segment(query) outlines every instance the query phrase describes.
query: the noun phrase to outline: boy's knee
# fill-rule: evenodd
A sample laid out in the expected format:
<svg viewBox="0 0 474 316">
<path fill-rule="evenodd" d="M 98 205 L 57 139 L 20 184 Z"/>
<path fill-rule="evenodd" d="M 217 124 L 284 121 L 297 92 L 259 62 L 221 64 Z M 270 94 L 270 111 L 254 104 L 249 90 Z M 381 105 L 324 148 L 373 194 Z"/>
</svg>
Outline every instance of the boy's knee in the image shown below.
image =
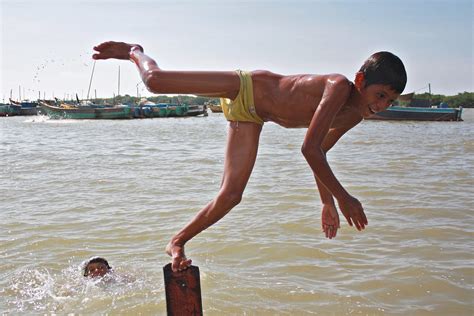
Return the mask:
<svg viewBox="0 0 474 316">
<path fill-rule="evenodd" d="M 243 192 L 239 190 L 239 191 L 226 190 L 220 192 L 218 198 L 221 202 L 225 203 L 230 208 L 234 207 L 240 203 L 242 199 Z"/>
</svg>

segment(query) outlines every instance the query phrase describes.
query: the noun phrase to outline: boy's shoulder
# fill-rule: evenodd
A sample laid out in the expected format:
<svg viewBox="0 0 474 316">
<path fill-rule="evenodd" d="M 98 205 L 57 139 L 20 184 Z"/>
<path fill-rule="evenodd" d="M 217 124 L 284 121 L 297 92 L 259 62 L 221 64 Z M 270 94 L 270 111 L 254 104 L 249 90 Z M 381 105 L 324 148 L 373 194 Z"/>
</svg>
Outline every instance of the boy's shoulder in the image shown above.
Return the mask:
<svg viewBox="0 0 474 316">
<path fill-rule="evenodd" d="M 350 80 L 345 76 L 341 74 L 335 73 L 330 74 L 301 75 L 300 81 L 298 80 L 301 87 L 309 92 L 312 91 L 322 95 L 326 89 L 331 86 L 334 87 L 339 87 L 344 90 L 352 84 Z"/>
<path fill-rule="evenodd" d="M 351 81 L 345 76 L 341 74 L 337 73 L 332 73 L 330 74 L 320 75 L 320 80 L 322 80 L 323 81 L 325 85 L 334 84 L 339 84 L 344 85 L 351 84 Z"/>
</svg>

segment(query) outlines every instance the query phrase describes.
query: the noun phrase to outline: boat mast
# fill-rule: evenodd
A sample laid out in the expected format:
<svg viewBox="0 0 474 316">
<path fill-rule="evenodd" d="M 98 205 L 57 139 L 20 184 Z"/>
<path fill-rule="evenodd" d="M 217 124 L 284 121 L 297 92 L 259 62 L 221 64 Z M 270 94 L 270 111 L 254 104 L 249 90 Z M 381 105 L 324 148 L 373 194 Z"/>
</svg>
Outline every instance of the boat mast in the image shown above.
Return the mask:
<svg viewBox="0 0 474 316">
<path fill-rule="evenodd" d="M 92 71 L 90 80 L 89 85 L 87 96 L 87 100 L 89 99 L 89 95 L 92 81 L 93 76 L 95 68 L 96 60 L 94 60 L 93 68 Z"/>
<path fill-rule="evenodd" d="M 429 91 L 429 98 L 430 108 L 432 104 L 431 86 L 430 82 L 428 85 Z"/>
<path fill-rule="evenodd" d="M 117 96 L 120 96 L 120 66 L 118 66 L 118 92 Z"/>
</svg>

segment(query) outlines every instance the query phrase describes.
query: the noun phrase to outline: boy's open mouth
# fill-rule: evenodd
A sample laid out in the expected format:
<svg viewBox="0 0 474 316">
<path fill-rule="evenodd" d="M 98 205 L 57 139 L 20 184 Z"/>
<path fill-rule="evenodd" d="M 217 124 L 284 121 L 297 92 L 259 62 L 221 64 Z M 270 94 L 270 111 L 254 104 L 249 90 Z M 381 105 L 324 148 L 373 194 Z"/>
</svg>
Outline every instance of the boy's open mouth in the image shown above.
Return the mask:
<svg viewBox="0 0 474 316">
<path fill-rule="evenodd" d="M 376 112 L 371 106 L 371 105 L 368 106 L 370 112 L 372 113 L 370 114 L 376 114 Z"/>
</svg>

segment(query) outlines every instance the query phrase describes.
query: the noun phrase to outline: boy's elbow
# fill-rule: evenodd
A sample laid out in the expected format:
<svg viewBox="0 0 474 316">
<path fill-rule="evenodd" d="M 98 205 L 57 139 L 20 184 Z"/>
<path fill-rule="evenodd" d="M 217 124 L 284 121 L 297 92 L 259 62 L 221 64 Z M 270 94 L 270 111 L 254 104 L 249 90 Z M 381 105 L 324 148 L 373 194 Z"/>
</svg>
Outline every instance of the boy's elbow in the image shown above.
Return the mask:
<svg viewBox="0 0 474 316">
<path fill-rule="evenodd" d="M 301 147 L 301 152 L 304 157 L 306 157 L 308 152 L 309 152 L 308 147 L 308 145 L 307 144 L 303 144 Z"/>
</svg>

